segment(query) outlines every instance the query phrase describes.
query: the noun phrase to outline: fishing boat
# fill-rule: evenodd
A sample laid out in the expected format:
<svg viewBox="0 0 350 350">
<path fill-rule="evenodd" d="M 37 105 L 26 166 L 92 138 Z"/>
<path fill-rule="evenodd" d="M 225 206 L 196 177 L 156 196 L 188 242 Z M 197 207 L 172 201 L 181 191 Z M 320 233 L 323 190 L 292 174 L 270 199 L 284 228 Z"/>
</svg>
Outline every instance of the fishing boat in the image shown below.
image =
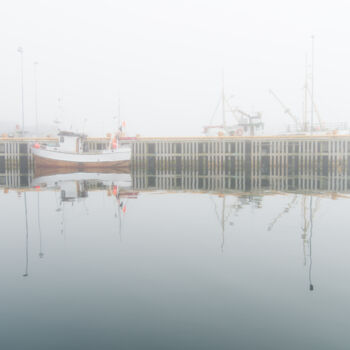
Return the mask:
<svg viewBox="0 0 350 350">
<path fill-rule="evenodd" d="M 131 156 L 131 148 L 119 145 L 117 137 L 112 138 L 108 149 L 97 152 L 90 152 L 86 151 L 85 146 L 86 135 L 67 131 L 59 131 L 58 136 L 59 142 L 57 146 L 53 146 L 41 145 L 37 143 L 33 145 L 31 149 L 33 154 L 34 160 L 35 170 L 39 171 L 43 169 L 56 169 L 67 170 L 71 172 L 77 171 L 92 172 L 99 172 L 105 170 L 112 171 L 129 168 Z"/>
</svg>

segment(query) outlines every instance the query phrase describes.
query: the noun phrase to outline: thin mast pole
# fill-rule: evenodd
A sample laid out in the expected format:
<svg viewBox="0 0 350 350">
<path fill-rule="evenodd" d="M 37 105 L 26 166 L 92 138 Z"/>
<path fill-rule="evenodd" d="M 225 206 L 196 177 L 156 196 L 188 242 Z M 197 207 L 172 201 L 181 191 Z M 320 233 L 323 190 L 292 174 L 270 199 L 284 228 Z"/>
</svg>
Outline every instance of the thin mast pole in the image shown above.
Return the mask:
<svg viewBox="0 0 350 350">
<path fill-rule="evenodd" d="M 313 103 L 314 99 L 314 36 L 313 34 L 311 38 L 312 40 L 312 47 L 311 70 L 311 134 L 313 134 L 313 131 L 314 107 Z"/>
<path fill-rule="evenodd" d="M 226 123 L 225 108 L 225 91 L 224 87 L 225 89 L 224 82 L 224 69 L 222 72 L 222 110 L 223 126 L 226 127 Z"/>
<path fill-rule="evenodd" d="M 23 52 L 24 52 L 22 47 L 18 47 L 17 51 L 20 53 L 20 57 L 21 75 L 21 98 L 22 116 L 22 138 L 24 135 L 24 77 Z"/>
<path fill-rule="evenodd" d="M 35 111 L 36 129 L 36 136 L 38 136 L 38 85 L 37 72 L 38 62 L 34 62 L 34 76 L 35 100 Z"/>
<path fill-rule="evenodd" d="M 303 127 L 303 131 L 307 131 L 307 125 L 308 101 L 308 58 L 306 54 L 305 61 L 305 75 L 304 94 L 304 114 Z"/>
</svg>

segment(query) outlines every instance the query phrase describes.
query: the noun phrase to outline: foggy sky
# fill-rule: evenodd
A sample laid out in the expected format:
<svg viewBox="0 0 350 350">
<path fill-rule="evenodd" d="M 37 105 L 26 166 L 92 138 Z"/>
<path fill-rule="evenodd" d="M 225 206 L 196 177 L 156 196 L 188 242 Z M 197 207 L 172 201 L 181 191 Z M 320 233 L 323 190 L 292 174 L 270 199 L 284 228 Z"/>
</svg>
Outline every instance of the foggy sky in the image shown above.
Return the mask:
<svg viewBox="0 0 350 350">
<path fill-rule="evenodd" d="M 180 1 L 130 0 L 126 1 L 8 0 L 2 2 L 0 14 L 0 121 L 21 121 L 20 91 L 20 58 L 16 48 L 23 46 L 25 65 L 25 125 L 34 125 L 34 83 L 33 62 L 39 62 L 39 121 L 49 125 L 59 115 L 57 99 L 62 99 L 64 125 L 80 131 L 83 119 L 87 119 L 85 130 L 94 135 L 106 133 L 113 128 L 113 118 L 118 112 L 118 98 L 120 97 L 122 118 L 126 120 L 129 133 L 145 135 L 200 135 L 202 126 L 208 124 L 220 94 L 222 69 L 225 71 L 225 88 L 228 95 L 233 95 L 232 104 L 248 112 L 262 111 L 266 132 L 282 129 L 292 122 L 268 92 L 271 87 L 299 118 L 302 112 L 305 55 L 311 51 L 311 35 L 315 35 L 315 101 L 324 121 L 350 121 L 350 104 L 348 96 L 348 84 L 350 80 L 349 7 L 347 1 L 207 1 L 192 0 Z"/>
</svg>

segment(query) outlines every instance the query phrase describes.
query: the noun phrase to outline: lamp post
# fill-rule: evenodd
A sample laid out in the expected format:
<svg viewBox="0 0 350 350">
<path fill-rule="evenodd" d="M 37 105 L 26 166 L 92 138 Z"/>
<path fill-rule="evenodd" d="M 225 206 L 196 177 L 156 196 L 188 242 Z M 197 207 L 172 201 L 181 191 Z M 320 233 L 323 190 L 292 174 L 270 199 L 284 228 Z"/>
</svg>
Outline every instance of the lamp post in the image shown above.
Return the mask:
<svg viewBox="0 0 350 350">
<path fill-rule="evenodd" d="M 22 47 L 18 47 L 17 51 L 19 52 L 20 56 L 21 74 L 21 99 L 22 117 L 22 138 L 24 135 L 24 78 L 23 59 L 23 49 Z"/>
</svg>

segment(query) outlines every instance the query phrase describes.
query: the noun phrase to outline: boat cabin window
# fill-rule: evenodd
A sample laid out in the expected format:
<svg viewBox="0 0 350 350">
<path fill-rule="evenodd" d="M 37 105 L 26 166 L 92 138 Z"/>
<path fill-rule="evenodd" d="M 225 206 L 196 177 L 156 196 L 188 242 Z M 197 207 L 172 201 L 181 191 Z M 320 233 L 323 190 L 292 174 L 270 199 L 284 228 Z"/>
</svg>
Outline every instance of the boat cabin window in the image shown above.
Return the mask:
<svg viewBox="0 0 350 350">
<path fill-rule="evenodd" d="M 60 136 L 60 143 L 64 143 L 64 136 Z"/>
</svg>

